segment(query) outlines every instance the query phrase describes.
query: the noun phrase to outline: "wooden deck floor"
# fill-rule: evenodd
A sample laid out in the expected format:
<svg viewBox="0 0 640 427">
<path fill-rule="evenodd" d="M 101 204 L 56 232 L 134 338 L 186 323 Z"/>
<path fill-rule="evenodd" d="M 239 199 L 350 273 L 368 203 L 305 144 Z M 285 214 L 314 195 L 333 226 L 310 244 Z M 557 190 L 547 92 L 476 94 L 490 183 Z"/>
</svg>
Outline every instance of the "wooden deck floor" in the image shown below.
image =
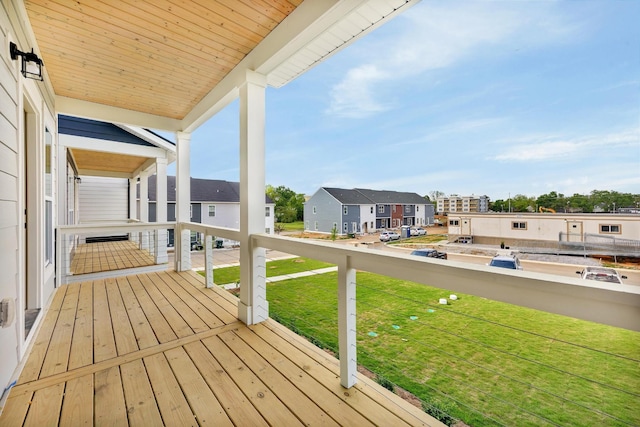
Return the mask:
<svg viewBox="0 0 640 427">
<path fill-rule="evenodd" d="M 58 289 L 36 336 L 34 343 L 16 386 L 12 388 L 0 418 L 0 426 L 111 425 L 151 426 L 230 425 L 242 426 L 343 425 L 361 426 L 442 425 L 426 414 L 362 376 L 357 385 L 348 390 L 340 387 L 338 361 L 272 320 L 248 327 L 238 321 L 235 297 L 218 289 L 205 289 L 203 279 L 193 272 L 181 273 L 168 271 L 65 285 Z"/>
<path fill-rule="evenodd" d="M 146 251 L 140 250 L 135 242 L 131 241 L 115 241 L 111 242 L 100 242 L 84 244 L 79 244 L 76 248 L 71 261 L 71 273 L 75 275 L 101 272 L 148 266 L 156 264 L 154 258 Z"/>
</svg>

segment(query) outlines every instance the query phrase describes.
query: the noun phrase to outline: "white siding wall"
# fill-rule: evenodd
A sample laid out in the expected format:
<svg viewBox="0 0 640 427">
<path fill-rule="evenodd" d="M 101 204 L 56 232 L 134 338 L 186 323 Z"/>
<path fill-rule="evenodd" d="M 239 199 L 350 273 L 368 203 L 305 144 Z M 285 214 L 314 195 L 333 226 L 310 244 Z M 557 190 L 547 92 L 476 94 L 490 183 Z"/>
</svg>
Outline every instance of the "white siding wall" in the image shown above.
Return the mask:
<svg viewBox="0 0 640 427">
<path fill-rule="evenodd" d="M 79 217 L 80 223 L 105 222 L 123 222 L 128 220 L 128 179 L 122 178 L 116 178 L 81 176 L 82 181 L 79 185 Z"/>
<path fill-rule="evenodd" d="M 240 225 L 239 223 L 240 217 L 240 203 L 206 203 L 202 202 L 202 223 L 209 225 L 230 228 L 235 229 L 239 229 Z M 209 205 L 216 205 L 215 216 L 213 217 L 209 217 Z"/>
<path fill-rule="evenodd" d="M 239 229 L 240 223 L 240 203 L 207 203 L 203 202 L 201 205 L 201 213 L 202 223 L 207 225 L 223 227 L 235 229 Z M 274 234 L 274 226 L 275 204 L 266 204 L 270 209 L 270 216 L 265 218 L 265 229 L 270 229 L 270 234 Z M 215 217 L 209 217 L 209 205 L 215 205 Z"/>
<path fill-rule="evenodd" d="M 18 166 L 19 162 L 18 151 L 20 138 L 19 133 L 18 110 L 18 85 L 14 62 L 3 53 L 0 63 L 0 254 L 0 299 L 10 298 L 17 303 L 19 294 L 19 250 L 18 241 L 19 225 Z M 19 335 L 17 323 L 15 319 L 11 326 L 4 328 L 0 328 L 0 349 L 0 388 L 4 389 L 9 382 L 12 374 L 17 365 L 19 353 L 18 348 Z M 10 27 L 5 9 L 5 5 L 3 1 L 0 5 L 0 41 L 2 45 L 0 52 L 8 52 L 9 35 Z"/>
<path fill-rule="evenodd" d="M 4 390 L 10 381 L 33 335 L 25 336 L 24 312 L 26 308 L 45 308 L 53 289 L 53 263 L 45 268 L 45 212 L 44 140 L 46 127 L 53 133 L 52 149 L 55 154 L 57 148 L 54 116 L 47 108 L 52 98 L 44 84 L 23 78 L 19 70 L 19 61 L 12 60 L 9 55 L 9 42 L 15 42 L 22 51 L 36 45 L 23 31 L 24 25 L 21 21 L 21 14 L 12 0 L 3 0 L 0 4 L 0 109 L 0 300 L 8 299 L 14 303 L 15 315 L 10 324 L 0 329 L 0 390 Z M 29 156 L 25 151 L 25 110 L 29 110 Z M 52 223 L 55 224 L 56 208 L 55 201 L 57 190 L 53 181 Z M 24 226 L 26 209 L 29 213 L 28 246 Z M 30 280 L 27 302 L 26 281 L 28 276 Z M 28 181 L 25 175 L 27 169 L 31 172 Z M 51 172 L 55 176 L 56 171 L 54 162 Z M 42 310 L 35 326 L 42 319 Z M 29 195 L 29 201 L 24 197 L 27 190 Z"/>
<path fill-rule="evenodd" d="M 360 205 L 361 230 L 365 230 L 363 224 L 366 223 L 368 227 L 366 228 L 367 232 L 371 233 L 376 231 L 376 208 L 374 204 L 370 205 Z M 372 207 L 373 209 L 373 213 L 371 213 Z"/>
</svg>

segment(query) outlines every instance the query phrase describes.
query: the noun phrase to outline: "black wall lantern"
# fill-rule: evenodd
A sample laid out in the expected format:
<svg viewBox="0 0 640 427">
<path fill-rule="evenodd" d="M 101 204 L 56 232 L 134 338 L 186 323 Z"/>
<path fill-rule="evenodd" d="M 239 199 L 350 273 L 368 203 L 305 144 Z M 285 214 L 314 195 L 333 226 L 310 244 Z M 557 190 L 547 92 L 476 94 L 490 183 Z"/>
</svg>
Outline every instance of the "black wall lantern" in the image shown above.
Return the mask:
<svg viewBox="0 0 640 427">
<path fill-rule="evenodd" d="M 42 73 L 43 61 L 33 52 L 33 48 L 30 52 L 22 52 L 18 49 L 16 44 L 10 41 L 10 54 L 12 60 L 16 60 L 20 55 L 21 59 L 21 72 L 23 77 L 43 81 Z"/>
</svg>

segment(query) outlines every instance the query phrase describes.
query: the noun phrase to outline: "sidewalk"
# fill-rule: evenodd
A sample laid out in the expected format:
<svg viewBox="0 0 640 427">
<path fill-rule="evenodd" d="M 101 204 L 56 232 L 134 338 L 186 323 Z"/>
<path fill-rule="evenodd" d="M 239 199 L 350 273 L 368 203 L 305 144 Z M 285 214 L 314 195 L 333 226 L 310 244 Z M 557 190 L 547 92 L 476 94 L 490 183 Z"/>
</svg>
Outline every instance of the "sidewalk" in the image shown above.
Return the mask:
<svg viewBox="0 0 640 427">
<path fill-rule="evenodd" d="M 266 278 L 266 283 L 282 281 L 296 278 L 305 277 L 337 271 L 338 267 L 336 266 L 319 269 L 306 271 L 284 275 L 277 276 Z M 232 289 L 238 287 L 238 283 L 228 283 L 230 284 L 220 285 L 225 289 Z"/>
</svg>

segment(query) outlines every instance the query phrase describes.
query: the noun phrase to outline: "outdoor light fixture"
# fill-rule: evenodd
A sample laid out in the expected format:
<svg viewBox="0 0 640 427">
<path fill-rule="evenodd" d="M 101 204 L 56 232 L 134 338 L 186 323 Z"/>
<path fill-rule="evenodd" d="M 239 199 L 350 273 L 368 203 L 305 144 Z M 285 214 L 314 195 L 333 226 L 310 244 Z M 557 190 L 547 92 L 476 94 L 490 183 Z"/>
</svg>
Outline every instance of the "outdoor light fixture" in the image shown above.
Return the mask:
<svg viewBox="0 0 640 427">
<path fill-rule="evenodd" d="M 16 44 L 10 41 L 10 55 L 12 60 L 16 60 L 20 55 L 21 59 L 21 72 L 23 77 L 43 81 L 42 73 L 43 61 L 33 52 L 33 48 L 30 52 L 23 52 L 18 49 Z"/>
</svg>

